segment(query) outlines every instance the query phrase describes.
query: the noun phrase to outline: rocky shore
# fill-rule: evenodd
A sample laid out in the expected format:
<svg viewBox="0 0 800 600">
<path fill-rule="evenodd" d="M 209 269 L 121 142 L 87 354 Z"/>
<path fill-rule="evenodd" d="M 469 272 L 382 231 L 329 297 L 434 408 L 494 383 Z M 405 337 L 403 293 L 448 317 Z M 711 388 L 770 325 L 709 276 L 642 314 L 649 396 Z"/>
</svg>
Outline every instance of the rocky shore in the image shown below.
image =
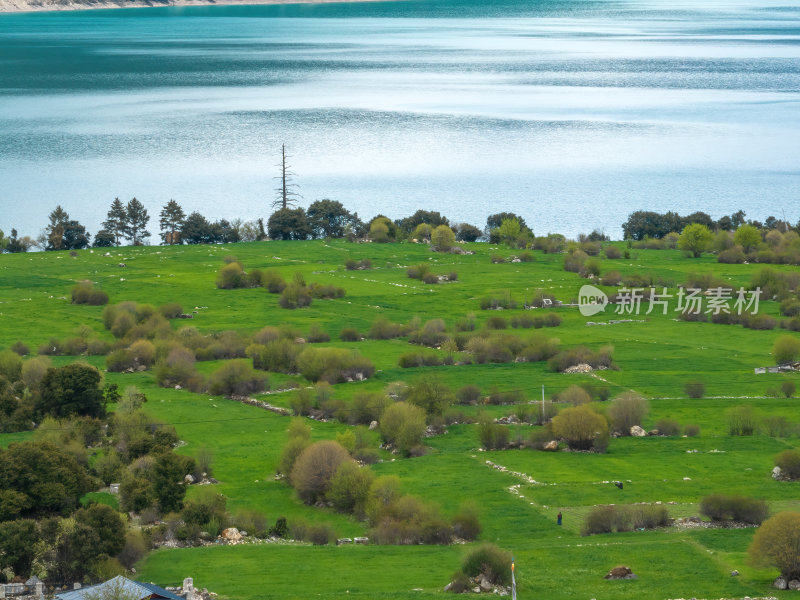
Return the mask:
<svg viewBox="0 0 800 600">
<path fill-rule="evenodd" d="M 0 0 L 0 13 L 52 11 L 100 9 L 134 8 L 181 6 L 243 5 L 292 4 L 317 4 L 348 1 L 353 0 L 193 0 Z M 362 1 L 376 1 L 374 0 L 358 0 Z"/>
</svg>

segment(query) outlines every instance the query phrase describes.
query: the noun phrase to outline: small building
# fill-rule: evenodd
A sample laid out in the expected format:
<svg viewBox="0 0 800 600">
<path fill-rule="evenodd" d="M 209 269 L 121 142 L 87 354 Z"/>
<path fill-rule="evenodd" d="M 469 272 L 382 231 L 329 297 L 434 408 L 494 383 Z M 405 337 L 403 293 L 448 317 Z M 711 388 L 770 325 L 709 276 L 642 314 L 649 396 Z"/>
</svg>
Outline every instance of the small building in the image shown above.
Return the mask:
<svg viewBox="0 0 800 600">
<path fill-rule="evenodd" d="M 121 576 L 117 576 L 112 579 L 102 583 L 63 592 L 55 595 L 58 600 L 154 600 L 184 600 L 177 595 L 152 583 L 148 583 L 133 581 Z"/>
</svg>

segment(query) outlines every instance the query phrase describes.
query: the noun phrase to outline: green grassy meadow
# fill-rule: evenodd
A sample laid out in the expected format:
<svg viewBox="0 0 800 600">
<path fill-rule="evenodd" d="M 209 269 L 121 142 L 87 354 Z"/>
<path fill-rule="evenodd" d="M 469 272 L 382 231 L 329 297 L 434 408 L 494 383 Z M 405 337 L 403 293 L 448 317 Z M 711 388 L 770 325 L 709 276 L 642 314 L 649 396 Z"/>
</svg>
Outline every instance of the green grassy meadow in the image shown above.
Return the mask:
<svg viewBox="0 0 800 600">
<path fill-rule="evenodd" d="M 669 529 L 580 537 L 581 518 L 597 503 L 667 502 L 672 517 L 696 515 L 699 499 L 714 491 L 766 498 L 773 510 L 800 509 L 800 483 L 776 482 L 770 476 L 774 456 L 783 449 L 800 447 L 800 439 L 765 436 L 729 437 L 723 413 L 732 406 L 749 405 L 761 416 L 778 415 L 800 422 L 800 398 L 766 397 L 767 389 L 789 379 L 800 382 L 797 374 L 754 374 L 754 368 L 772 364 L 771 345 L 786 330 L 756 331 L 735 325 L 683 322 L 657 311 L 645 316 L 602 314 L 586 319 L 574 305 L 552 309 L 563 318 L 562 326 L 537 331 L 560 340 L 561 345 L 613 346 L 616 369 L 596 373 L 616 393 L 632 389 L 649 397 L 651 406 L 645 430 L 664 418 L 700 425 L 699 437 L 613 438 L 606 454 L 549 453 L 530 450 L 480 451 L 476 425 L 450 425 L 447 433 L 425 440 L 430 450 L 424 457 L 404 459 L 384 453 L 374 472 L 400 476 L 404 490 L 440 504 L 444 514 L 453 514 L 464 499 L 476 499 L 482 511 L 483 539 L 515 553 L 519 598 L 576 599 L 624 599 L 793 597 L 768 587 L 777 572 L 748 567 L 746 554 L 754 529 Z M 416 349 L 405 340 L 339 342 L 339 330 L 350 326 L 364 333 L 379 315 L 397 322 L 443 318 L 451 328 L 458 319 L 474 314 L 478 328 L 488 317 L 521 315 L 523 310 L 481 311 L 480 297 L 507 289 L 520 304 L 540 290 L 570 304 L 586 280 L 563 270 L 563 255 L 534 252 L 534 262 L 492 264 L 491 254 L 513 255 L 514 251 L 481 243 L 464 245 L 475 254 L 434 254 L 423 244 L 356 244 L 320 241 L 264 242 L 214 246 L 144 247 L 101 250 L 0 255 L 0 350 L 21 339 L 34 350 L 52 337 L 69 338 L 83 324 L 111 342 L 101 318 L 103 308 L 69 303 L 70 288 L 85 279 L 109 293 L 111 303 L 129 300 L 157 305 L 178 301 L 194 319 L 172 321 L 172 327 L 195 326 L 204 334 L 228 329 L 251 333 L 267 325 L 290 323 L 306 333 L 314 323 L 331 336 L 330 346 L 356 348 L 375 363 L 376 376 L 367 381 L 335 385 L 333 394 L 346 400 L 356 393 L 435 372 L 454 389 L 464 385 L 522 391 L 529 401 L 551 396 L 575 383 L 593 381 L 593 375 L 551 373 L 544 362 L 399 368 L 398 356 Z M 137 578 L 173 586 L 187 576 L 224 597 L 240 600 L 271 598 L 444 598 L 442 589 L 459 566 L 464 547 L 413 546 L 315 547 L 299 543 L 155 550 L 138 565 Z M 289 418 L 220 397 L 157 387 L 151 372 L 128 374 L 106 373 L 106 381 L 139 387 L 149 398 L 144 410 L 156 419 L 174 425 L 185 445 L 177 451 L 192 455 L 204 446 L 214 453 L 214 474 L 231 510 L 260 509 L 272 522 L 279 516 L 331 523 L 339 536 L 365 535 L 365 525 L 345 515 L 303 505 L 284 482 L 273 479 Z M 219 290 L 214 282 L 226 255 L 235 255 L 247 268 L 276 269 L 288 280 L 298 271 L 309 281 L 342 286 L 348 294 L 340 300 L 315 300 L 309 308 L 285 311 L 264 288 Z M 690 272 L 711 272 L 737 286 L 746 286 L 759 265 L 719 265 L 712 255 L 693 260 L 674 250 L 631 250 L 631 259 L 602 260 L 603 270 L 651 274 L 681 284 Z M 457 271 L 458 282 L 425 285 L 406 276 L 406 267 L 425 262 L 437 275 Z M 312 421 L 312 438 L 326 440 L 347 429 L 347 424 Z M 638 580 L 604 581 L 603 574 L 621 563 L 631 567 Z M 683 387 L 692 378 L 706 382 L 705 398 L 687 399 Z M 346 271 L 343 264 L 348 259 L 371 259 L 371 270 Z M 84 359 L 103 369 L 103 357 L 53 357 L 56 365 Z M 265 394 L 269 403 L 288 407 L 291 391 Z M 32 437 L 32 433 L 0 434 L 0 447 Z M 585 322 L 626 318 L 643 321 L 590 327 Z M 273 390 L 300 376 L 270 375 Z M 777 302 L 762 301 L 759 312 L 779 316 Z M 512 405 L 486 407 L 496 417 L 513 413 Z M 511 426 L 513 433 L 528 434 L 530 425 Z M 525 473 L 538 483 L 530 484 L 510 472 Z M 221 362 L 197 363 L 205 373 Z M 507 467 L 507 472 L 489 467 L 486 460 Z M 555 525 L 558 511 L 564 514 L 564 526 Z M 623 491 L 608 482 L 624 480 Z M 508 330 L 524 336 L 531 330 Z"/>
</svg>

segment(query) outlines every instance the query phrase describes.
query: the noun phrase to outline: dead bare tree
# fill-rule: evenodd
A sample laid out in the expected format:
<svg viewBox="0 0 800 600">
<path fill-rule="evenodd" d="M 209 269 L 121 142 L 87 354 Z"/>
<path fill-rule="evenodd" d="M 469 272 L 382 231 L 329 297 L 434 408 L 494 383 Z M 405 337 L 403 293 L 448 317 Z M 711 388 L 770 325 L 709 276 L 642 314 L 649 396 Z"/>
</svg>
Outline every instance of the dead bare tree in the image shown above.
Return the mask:
<svg viewBox="0 0 800 600">
<path fill-rule="evenodd" d="M 281 163 L 277 165 L 280 169 L 280 175 L 274 179 L 280 179 L 280 185 L 276 190 L 276 198 L 271 205 L 275 209 L 279 209 L 294 208 L 301 196 L 295 189 L 299 186 L 291 180 L 297 175 L 290 170 L 290 166 L 287 162 L 287 157 L 285 147 L 283 143 L 282 150 Z"/>
</svg>

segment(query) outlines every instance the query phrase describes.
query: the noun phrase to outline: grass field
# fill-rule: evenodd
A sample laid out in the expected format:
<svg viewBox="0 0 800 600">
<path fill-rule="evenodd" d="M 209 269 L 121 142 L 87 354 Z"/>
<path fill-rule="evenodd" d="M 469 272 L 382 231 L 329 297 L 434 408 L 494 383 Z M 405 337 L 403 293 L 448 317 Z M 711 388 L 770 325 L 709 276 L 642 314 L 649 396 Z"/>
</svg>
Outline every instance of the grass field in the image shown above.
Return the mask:
<svg viewBox="0 0 800 600">
<path fill-rule="evenodd" d="M 406 491 L 440 503 L 445 514 L 453 514 L 464 499 L 478 500 L 484 530 L 481 538 L 513 551 L 516 558 L 519 598 L 736 598 L 771 595 L 792 597 L 768 587 L 776 572 L 749 568 L 745 553 L 754 529 L 671 529 L 580 537 L 581 519 L 594 504 L 662 501 L 674 517 L 697 515 L 697 503 L 708 492 L 737 493 L 767 499 L 773 511 L 800 508 L 800 484 L 773 481 L 770 475 L 775 453 L 800 446 L 798 438 L 728 437 L 724 414 L 731 406 L 750 405 L 761 415 L 782 415 L 797 421 L 799 398 L 766 397 L 766 389 L 789 379 L 800 382 L 797 374 L 754 374 L 754 368 L 772 364 L 770 353 L 774 340 L 786 331 L 755 331 L 736 326 L 676 321 L 675 313 L 617 317 L 611 311 L 586 319 L 573 305 L 553 309 L 564 319 L 561 327 L 537 330 L 567 345 L 614 346 L 614 360 L 620 369 L 599 372 L 615 393 L 633 388 L 652 400 L 646 430 L 662 417 L 701 426 L 698 438 L 615 438 L 605 455 L 525 450 L 480 452 L 475 425 L 451 425 L 447 433 L 427 440 L 429 454 L 413 459 L 389 458 L 373 467 L 378 474 L 397 474 Z M 396 322 L 443 317 L 449 326 L 473 313 L 479 328 L 489 316 L 515 316 L 523 310 L 480 311 L 480 298 L 491 292 L 508 290 L 519 303 L 542 290 L 569 304 L 585 280 L 562 269 L 563 256 L 535 253 L 535 262 L 491 264 L 491 254 L 513 255 L 511 250 L 469 243 L 470 255 L 432 254 L 426 246 L 413 244 L 359 244 L 314 242 L 267 242 L 221 246 L 124 248 L 101 251 L 0 255 L 0 350 L 21 339 L 34 349 L 52 337 L 69 338 L 81 324 L 111 340 L 101 321 L 102 308 L 69 303 L 69 290 L 76 282 L 89 279 L 109 294 L 112 303 L 130 300 L 155 304 L 179 302 L 195 319 L 173 322 L 174 328 L 189 324 L 206 333 L 230 329 L 251 333 L 266 325 L 289 323 L 306 332 L 314 323 L 332 336 L 331 346 L 356 348 L 376 364 L 376 377 L 364 382 L 338 384 L 333 392 L 341 399 L 434 372 L 454 388 L 467 384 L 523 391 L 527 399 L 540 400 L 542 385 L 547 396 L 592 378 L 585 374 L 566 375 L 548 371 L 544 362 L 399 369 L 397 357 L 414 349 L 406 340 L 339 342 L 337 333 L 346 326 L 364 332 L 379 315 Z M 193 575 L 196 584 L 230 598 L 417 598 L 438 596 L 459 564 L 464 547 L 315 547 L 303 545 L 265 544 L 155 551 L 138 566 L 138 578 L 166 585 Z M 214 452 L 214 473 L 231 509 L 255 508 L 269 516 L 330 522 L 340 536 L 364 535 L 364 524 L 332 511 L 304 506 L 285 483 L 273 479 L 288 422 L 287 417 L 219 397 L 157 387 L 151 372 L 106 375 L 107 381 L 139 387 L 148 396 L 147 413 L 174 426 L 186 444 L 178 451 L 192 455 L 203 446 Z M 342 300 L 317 300 L 306 310 L 283 310 L 265 289 L 218 290 L 213 283 L 226 255 L 235 255 L 247 268 L 276 269 L 288 279 L 300 271 L 306 280 L 345 287 L 347 294 Z M 710 256 L 692 260 L 673 250 L 632 250 L 631 260 L 602 260 L 603 270 L 651 274 L 681 284 L 689 272 L 710 272 L 738 286 L 747 284 L 759 265 L 720 265 Z M 425 262 L 436 273 L 458 272 L 458 282 L 429 285 L 405 277 L 406 267 Z M 348 427 L 344 424 L 312 422 L 313 439 L 331 438 Z M 602 575 L 619 564 L 630 565 L 638 580 L 606 582 Z M 683 387 L 690 378 L 706 382 L 705 398 L 687 399 Z M 372 259 L 371 271 L 346 271 L 346 259 Z M 534 478 L 535 485 L 486 465 L 488 460 Z M 644 321 L 589 327 L 585 322 L 627 317 Z M 291 391 L 265 396 L 270 403 L 288 407 Z M 24 433 L 0 435 L 1 446 L 31 437 Z M 764 301 L 759 311 L 778 316 L 777 302 Z M 512 413 L 512 406 L 487 407 L 495 417 Z M 270 375 L 275 389 L 294 376 Z M 221 363 L 197 363 L 205 373 Z M 102 369 L 104 359 L 91 356 L 88 360 Z M 562 528 L 554 522 L 559 510 L 565 515 Z M 623 491 L 607 482 L 626 481 Z M 56 357 L 57 365 L 77 359 Z M 511 426 L 526 434 L 530 426 Z"/>
</svg>

